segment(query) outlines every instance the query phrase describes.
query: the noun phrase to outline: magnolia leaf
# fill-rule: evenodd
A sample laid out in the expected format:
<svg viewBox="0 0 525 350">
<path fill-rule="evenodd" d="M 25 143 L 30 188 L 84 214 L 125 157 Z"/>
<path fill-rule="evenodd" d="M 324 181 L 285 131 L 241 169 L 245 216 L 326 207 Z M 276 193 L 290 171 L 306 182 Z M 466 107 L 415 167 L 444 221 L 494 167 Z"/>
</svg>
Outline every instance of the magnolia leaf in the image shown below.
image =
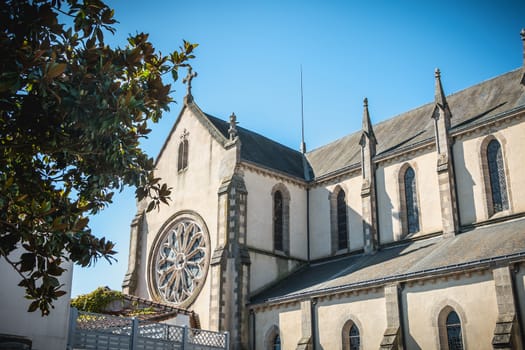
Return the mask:
<svg viewBox="0 0 525 350">
<path fill-rule="evenodd" d="M 47 79 L 50 80 L 58 76 L 64 72 L 67 66 L 67 64 L 63 63 L 55 63 L 53 62 L 48 65 L 46 76 Z"/>
<path fill-rule="evenodd" d="M 127 48 L 113 47 L 104 42 L 104 33 L 113 31 L 114 11 L 101 0 L 87 2 L 47 0 L 9 0 L 10 7 L 0 7 L 4 36 L 11 40 L 0 40 L 0 49 L 4 69 L 0 74 L 0 90 L 5 107 L 2 113 L 9 117 L 8 123 L 0 123 L 2 154 L 0 158 L 0 207 L 3 235 L 0 240 L 0 255 L 6 256 L 17 248 L 22 250 L 19 260 L 11 265 L 23 277 L 19 284 L 31 302 L 28 311 L 40 310 L 46 316 L 58 297 L 65 294 L 59 290 L 58 277 L 64 273 L 61 256 L 85 267 L 103 258 L 111 262 L 115 253 L 114 243 L 97 237 L 89 228 L 88 216 L 95 214 L 110 204 L 114 192 L 128 186 L 137 188 L 136 197 L 147 202 L 149 211 L 169 203 L 170 190 L 154 173 L 155 165 L 153 158 L 147 157 L 140 146 L 139 140 L 149 132 L 148 123 L 159 119 L 172 101 L 169 83 L 164 85 L 163 76 L 170 71 L 174 80 L 178 79 L 177 67 L 189 65 L 189 55 L 197 45 L 184 41 L 182 50 L 166 56 L 156 50 L 145 33 L 133 35 Z M 72 23 L 65 24 L 61 13 L 72 19 Z"/>
<path fill-rule="evenodd" d="M 36 300 L 32 302 L 28 308 L 28 312 L 33 312 L 37 310 L 40 304 L 40 301 L 38 300 Z"/>
<path fill-rule="evenodd" d="M 148 212 L 152 211 L 156 206 L 156 205 L 155 201 L 151 201 L 148 205 L 147 209 L 145 210 Z"/>
</svg>

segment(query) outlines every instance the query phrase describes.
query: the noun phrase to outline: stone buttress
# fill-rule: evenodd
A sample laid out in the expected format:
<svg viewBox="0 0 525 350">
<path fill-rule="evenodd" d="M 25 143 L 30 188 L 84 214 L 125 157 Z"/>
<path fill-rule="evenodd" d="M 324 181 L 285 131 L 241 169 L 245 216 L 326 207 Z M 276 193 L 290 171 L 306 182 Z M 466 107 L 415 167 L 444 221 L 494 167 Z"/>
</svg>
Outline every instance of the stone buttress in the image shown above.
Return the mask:
<svg viewBox="0 0 525 350">
<path fill-rule="evenodd" d="M 231 177 L 223 181 L 218 191 L 218 210 L 217 247 L 213 253 L 211 261 L 211 290 L 210 313 L 210 325 L 213 330 L 224 331 L 229 331 L 231 336 L 231 349 L 248 349 L 248 314 L 245 306 L 248 302 L 249 290 L 250 259 L 246 246 L 246 226 L 247 192 L 242 174 L 234 173 Z"/>
<path fill-rule="evenodd" d="M 451 146 L 452 142 L 449 132 L 451 125 L 450 121 L 452 117 L 441 83 L 439 68 L 435 70 L 435 105 L 432 116 L 434 120 L 435 132 L 435 139 L 437 158 L 437 169 L 441 211 L 443 236 L 446 237 L 453 237 L 458 231 L 459 226 L 458 209 L 456 197 L 453 154 Z"/>
<path fill-rule="evenodd" d="M 377 219 L 376 204 L 375 165 L 373 159 L 376 153 L 376 146 L 377 142 L 373 130 L 368 109 L 368 101 L 366 97 L 364 100 L 364 106 L 362 132 L 360 140 L 361 152 L 362 186 L 361 192 L 362 204 L 362 217 L 364 241 L 364 250 L 366 254 L 374 253 L 378 247 L 378 238 Z"/>
</svg>

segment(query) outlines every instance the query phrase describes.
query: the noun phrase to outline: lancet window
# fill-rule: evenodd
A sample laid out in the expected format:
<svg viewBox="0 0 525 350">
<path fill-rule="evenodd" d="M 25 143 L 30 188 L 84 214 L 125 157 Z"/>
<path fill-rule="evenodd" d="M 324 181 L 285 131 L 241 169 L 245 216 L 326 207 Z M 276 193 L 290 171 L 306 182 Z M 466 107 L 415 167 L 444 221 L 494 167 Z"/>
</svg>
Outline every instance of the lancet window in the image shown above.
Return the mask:
<svg viewBox="0 0 525 350">
<path fill-rule="evenodd" d="M 419 210 L 418 206 L 417 193 L 415 173 L 412 167 L 408 167 L 404 174 L 404 185 L 405 199 L 404 197 L 406 212 L 406 232 L 409 234 L 417 232 L 420 230 L 419 223 Z"/>
<path fill-rule="evenodd" d="M 338 244 L 338 250 L 344 249 L 348 249 L 348 226 L 347 209 L 344 190 L 341 189 L 337 196 L 337 222 Z"/>
<path fill-rule="evenodd" d="M 289 254 L 290 239 L 289 234 L 289 209 L 290 195 L 286 187 L 281 182 L 273 187 L 272 191 L 273 209 L 273 248 L 274 250 L 282 253 Z"/>
<path fill-rule="evenodd" d="M 178 158 L 177 169 L 179 172 L 187 169 L 188 165 L 188 155 L 189 143 L 187 137 L 188 134 L 186 129 L 181 137 L 181 140 L 178 149 Z"/>
<path fill-rule="evenodd" d="M 463 350 L 462 332 L 461 327 L 461 323 L 458 315 L 455 311 L 451 311 L 448 315 L 446 321 L 446 329 L 448 345 L 448 350 Z"/>
<path fill-rule="evenodd" d="M 488 172 L 490 185 L 490 192 L 492 201 L 493 213 L 495 213 L 509 209 L 504 165 L 501 147 L 500 143 L 495 138 L 489 142 L 486 153 L 487 153 Z"/>
</svg>

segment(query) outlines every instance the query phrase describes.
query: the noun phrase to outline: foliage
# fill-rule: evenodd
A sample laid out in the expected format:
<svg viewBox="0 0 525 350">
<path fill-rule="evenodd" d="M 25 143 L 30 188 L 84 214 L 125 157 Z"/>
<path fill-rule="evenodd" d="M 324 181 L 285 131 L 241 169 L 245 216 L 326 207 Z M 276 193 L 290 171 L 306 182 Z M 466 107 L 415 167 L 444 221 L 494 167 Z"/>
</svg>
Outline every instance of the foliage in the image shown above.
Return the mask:
<svg viewBox="0 0 525 350">
<path fill-rule="evenodd" d="M 140 307 L 138 302 L 126 303 L 122 292 L 112 290 L 107 287 L 99 287 L 88 294 L 80 295 L 70 301 L 71 306 L 76 308 L 81 311 L 103 314 L 118 312 L 126 311 L 125 315 L 128 317 L 132 317 L 155 314 L 156 312 L 153 307 Z M 108 306 L 114 301 L 121 301 L 121 306 L 122 310 L 108 310 Z M 85 315 L 84 316 L 89 318 L 89 316 Z"/>
<path fill-rule="evenodd" d="M 130 317 L 134 317 L 146 315 L 151 315 L 156 313 L 155 309 L 152 307 L 146 307 L 144 308 L 137 308 L 131 311 L 127 316 Z"/>
<path fill-rule="evenodd" d="M 103 313 L 106 309 L 109 304 L 114 301 L 123 300 L 123 296 L 121 292 L 112 290 L 106 287 L 99 287 L 89 294 L 80 295 L 75 298 L 71 300 L 71 305 L 81 311 L 91 312 L 96 313 Z"/>
<path fill-rule="evenodd" d="M 66 293 L 57 278 L 65 271 L 63 261 L 70 260 L 82 266 L 90 265 L 102 257 L 110 261 L 115 253 L 113 243 L 92 233 L 89 227 L 88 215 L 95 214 L 110 203 L 114 192 L 126 186 L 135 186 L 138 200 L 149 199 L 148 211 L 162 203 L 168 203 L 170 189 L 151 174 L 155 163 L 140 149 L 139 140 L 149 134 L 148 121 L 157 122 L 172 101 L 169 84 L 163 82 L 162 77 L 169 74 L 176 81 L 179 67 L 186 67 L 196 45 L 185 41 L 179 50 L 165 56 L 157 52 L 144 32 L 130 36 L 125 48 L 112 48 L 104 43 L 104 33 L 114 32 L 114 11 L 100 0 L 4 0 L 0 10 L 0 131 L 0 254 L 18 273 L 27 298 L 31 300 L 29 311 L 41 310 L 42 315 L 47 315 L 54 300 Z M 71 21 L 72 27 L 58 21 Z M 22 255 L 9 254 L 18 249 Z"/>
</svg>

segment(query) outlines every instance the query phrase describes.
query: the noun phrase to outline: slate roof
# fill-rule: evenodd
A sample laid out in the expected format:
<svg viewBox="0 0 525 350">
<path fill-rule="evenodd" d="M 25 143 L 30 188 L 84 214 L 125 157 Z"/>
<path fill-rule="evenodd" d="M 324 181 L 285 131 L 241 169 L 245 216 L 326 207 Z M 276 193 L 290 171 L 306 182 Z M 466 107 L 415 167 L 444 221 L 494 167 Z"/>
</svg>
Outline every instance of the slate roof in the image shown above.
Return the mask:
<svg viewBox="0 0 525 350">
<path fill-rule="evenodd" d="M 525 260 L 525 217 L 476 228 L 462 233 L 452 238 L 445 239 L 441 236 L 401 244 L 383 249 L 372 255 L 359 254 L 312 264 L 292 274 L 282 281 L 251 298 L 251 304 L 293 299 L 309 295 L 324 294 L 340 290 L 349 290 L 372 285 L 379 285 L 389 282 L 419 277 L 430 274 L 458 270 L 490 264 L 496 261 Z"/>
<path fill-rule="evenodd" d="M 447 101 L 452 114 L 452 132 L 484 122 L 502 113 L 525 105 L 525 92 L 520 83 L 524 71 L 520 68 L 468 88 L 459 92 L 447 96 Z M 435 106 L 433 102 L 420 107 L 374 125 L 373 129 L 377 140 L 376 158 L 434 138 L 434 126 L 431 117 Z M 360 152 L 359 139 L 362 134 L 360 130 L 317 149 L 307 152 L 306 156 L 316 178 L 332 173 L 360 162 Z"/>
<path fill-rule="evenodd" d="M 304 178 L 303 157 L 301 153 L 254 132 L 238 126 L 237 129 L 241 144 L 241 159 L 271 169 L 276 170 L 295 177 Z M 204 113 L 208 119 L 220 132 L 227 140 L 229 137 L 229 123 L 220 119 Z"/>
<path fill-rule="evenodd" d="M 446 97 L 452 114 L 451 133 L 483 123 L 506 112 L 525 105 L 525 91 L 520 84 L 524 70 L 520 68 L 478 84 Z M 390 154 L 421 143 L 430 142 L 434 136 L 434 125 L 431 117 L 436 104 L 432 102 L 374 125 L 373 130 L 377 139 L 376 158 Z M 241 160 L 306 180 L 304 168 L 303 155 L 299 152 L 252 131 L 241 127 L 237 127 L 239 137 L 241 141 Z M 360 150 L 359 141 L 361 134 L 359 130 L 324 146 L 306 153 L 308 172 L 315 178 L 320 178 L 350 167 L 359 166 L 360 160 Z M 203 112 L 197 107 L 198 112 L 224 139 L 228 140 L 229 123 Z"/>
</svg>

